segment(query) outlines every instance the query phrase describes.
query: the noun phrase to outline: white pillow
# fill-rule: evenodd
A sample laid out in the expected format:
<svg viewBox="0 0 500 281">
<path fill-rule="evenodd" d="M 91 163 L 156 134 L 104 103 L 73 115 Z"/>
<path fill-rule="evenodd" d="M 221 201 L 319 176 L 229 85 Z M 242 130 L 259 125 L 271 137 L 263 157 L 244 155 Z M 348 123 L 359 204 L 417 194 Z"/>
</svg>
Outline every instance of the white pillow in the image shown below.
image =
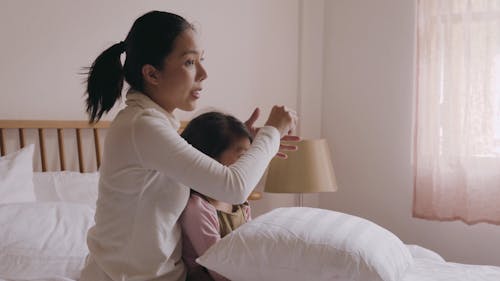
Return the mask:
<svg viewBox="0 0 500 281">
<path fill-rule="evenodd" d="M 222 239 L 207 250 L 202 256 L 197 259 L 198 263 L 211 270 L 215 271 L 232 280 L 244 281 L 257 280 L 265 281 L 270 280 L 304 281 L 305 280 L 326 281 L 343 280 L 398 281 L 413 262 L 413 258 L 406 247 L 394 234 L 372 222 L 359 217 L 337 212 L 312 208 L 278 208 L 247 223 Z"/>
<path fill-rule="evenodd" d="M 29 280 L 34 278 L 39 279 L 57 277 L 65 277 L 73 279 L 77 279 L 84 264 L 88 249 L 86 245 L 86 236 L 88 228 L 93 224 L 93 211 L 87 205 L 59 202 L 36 202 L 32 203 L 0 204 L 0 279 L 15 280 Z"/>
<path fill-rule="evenodd" d="M 35 172 L 33 176 L 34 189 L 37 201 L 62 201 L 80 203 L 85 204 L 95 209 L 98 192 L 99 172 L 89 173 L 85 173 L 66 171 L 61 172 Z"/>
<path fill-rule="evenodd" d="M 27 202 L 35 202 L 35 197 L 33 187 L 33 161 L 34 145 L 30 144 L 22 149 L 4 156 L 5 157 L 0 157 L 0 204 L 4 203 Z"/>
<path fill-rule="evenodd" d="M 435 261 L 440 262 L 445 262 L 444 258 L 442 257 L 437 253 L 429 249 L 422 247 L 418 245 L 410 245 L 406 245 L 413 258 L 416 259 L 426 259 Z"/>
</svg>

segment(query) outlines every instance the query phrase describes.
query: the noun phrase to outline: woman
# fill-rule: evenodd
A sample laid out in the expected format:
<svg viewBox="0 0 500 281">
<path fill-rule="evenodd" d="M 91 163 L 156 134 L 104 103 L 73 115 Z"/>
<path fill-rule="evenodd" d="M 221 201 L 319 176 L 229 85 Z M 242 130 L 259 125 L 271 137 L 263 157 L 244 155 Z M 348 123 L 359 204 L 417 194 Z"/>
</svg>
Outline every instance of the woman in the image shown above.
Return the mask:
<svg viewBox="0 0 500 281">
<path fill-rule="evenodd" d="M 277 153 L 280 139 L 296 126 L 296 114 L 283 107 L 274 106 L 265 125 L 260 129 L 247 153 L 231 166 L 225 166 L 190 146 L 178 134 L 179 123 L 173 114 L 175 109 L 190 111 L 195 109 L 197 99 L 201 97 L 202 83 L 208 76 L 201 63 L 203 52 L 198 44 L 194 28 L 182 17 L 167 12 L 152 11 L 138 18 L 134 23 L 125 40 L 110 47 L 98 56 L 89 71 L 87 87 L 87 109 L 91 122 L 98 121 L 104 112 L 109 111 L 120 97 L 124 79 L 130 86 L 126 99 L 127 107 L 118 113 L 107 134 L 100 171 L 99 193 L 94 226 L 89 230 L 87 239 L 90 252 L 80 280 L 84 281 L 121 280 L 185 280 L 186 270 L 181 258 L 181 230 L 178 220 L 189 198 L 190 188 L 211 198 L 235 204 L 244 202 L 262 175 L 271 158 Z M 122 68 L 120 56 L 125 51 L 125 62 Z"/>
</svg>

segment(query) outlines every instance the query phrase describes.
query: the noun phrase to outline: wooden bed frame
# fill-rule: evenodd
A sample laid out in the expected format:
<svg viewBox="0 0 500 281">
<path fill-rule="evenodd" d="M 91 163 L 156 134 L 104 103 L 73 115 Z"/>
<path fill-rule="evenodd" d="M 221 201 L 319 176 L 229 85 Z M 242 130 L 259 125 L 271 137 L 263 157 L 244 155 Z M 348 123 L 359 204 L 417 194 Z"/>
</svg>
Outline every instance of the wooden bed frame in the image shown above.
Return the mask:
<svg viewBox="0 0 500 281">
<path fill-rule="evenodd" d="M 4 132 L 7 129 L 13 129 L 18 130 L 19 142 L 20 149 L 27 145 L 25 135 L 25 131 L 29 129 L 35 129 L 38 133 L 38 139 L 42 172 L 47 171 L 47 160 L 45 131 L 49 129 L 55 129 L 57 132 L 57 137 L 60 167 L 61 172 L 66 170 L 66 156 L 64 148 L 64 140 L 63 135 L 66 130 L 75 130 L 76 134 L 77 149 L 78 155 L 78 166 L 81 173 L 85 172 L 83 151 L 82 136 L 81 131 L 87 129 L 91 130 L 93 134 L 95 154 L 96 164 L 99 168 L 101 161 L 101 151 L 100 144 L 99 129 L 105 129 L 109 127 L 111 121 L 101 121 L 95 124 L 90 124 L 86 121 L 65 121 L 43 120 L 0 120 L 0 155 L 3 156 L 7 153 L 6 148 L 6 142 Z"/>
<path fill-rule="evenodd" d="M 111 121 L 100 121 L 94 124 L 90 124 L 86 121 L 47 120 L 0 120 L 0 156 L 7 154 L 5 130 L 17 130 L 19 148 L 23 148 L 28 144 L 25 135 L 26 130 L 36 130 L 37 134 L 40 160 L 42 173 L 48 171 L 47 158 L 47 145 L 46 130 L 55 130 L 57 133 L 57 142 L 60 171 L 66 171 L 68 167 L 66 160 L 66 155 L 64 147 L 64 132 L 74 130 L 75 134 L 77 147 L 78 169 L 80 173 L 88 172 L 85 167 L 84 150 L 84 145 L 82 139 L 82 131 L 87 130 L 92 131 L 93 147 L 95 154 L 96 167 L 99 168 L 101 163 L 101 142 L 100 131 L 109 128 Z M 251 200 L 259 200 L 262 196 L 261 192 L 254 191 L 249 198 Z M 187 121 L 182 121 L 180 131 L 187 125 Z"/>
</svg>

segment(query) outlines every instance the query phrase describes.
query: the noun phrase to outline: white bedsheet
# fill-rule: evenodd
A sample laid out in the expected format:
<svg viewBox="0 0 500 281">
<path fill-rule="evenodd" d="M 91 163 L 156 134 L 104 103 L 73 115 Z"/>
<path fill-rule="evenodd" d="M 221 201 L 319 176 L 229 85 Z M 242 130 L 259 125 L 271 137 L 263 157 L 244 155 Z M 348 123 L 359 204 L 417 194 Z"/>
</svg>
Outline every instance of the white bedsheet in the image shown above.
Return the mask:
<svg viewBox="0 0 500 281">
<path fill-rule="evenodd" d="M 429 259 L 419 258 L 415 258 L 414 266 L 412 266 L 406 274 L 402 281 L 500 281 L 500 267 L 463 264 L 448 262 L 443 262 Z"/>
<path fill-rule="evenodd" d="M 75 279 L 79 277 L 88 252 L 86 242 L 86 232 L 93 223 L 93 210 L 88 205 L 63 202 L 36 202 L 34 203 L 22 203 L 0 204 L 0 279 L 13 280 L 55 280 L 59 281 L 63 278 Z"/>
<path fill-rule="evenodd" d="M 445 262 L 439 259 L 421 258 L 415 258 L 415 262 L 411 269 L 410 268 L 401 281 L 500 281 L 500 267 L 492 266 L 473 265 Z M 78 280 L 62 277 L 53 277 L 49 278 L 17 279 L 4 279 L 0 278 L 0 281 L 76 281 Z M 371 281 L 369 280 L 362 280 L 365 281 Z"/>
<path fill-rule="evenodd" d="M 488 266 L 472 265 L 438 261 L 422 258 L 417 258 L 415 261 L 414 266 L 409 270 L 401 281 L 500 281 L 500 267 Z M 35 279 L 25 280 L 15 280 L 18 281 L 76 281 L 72 279 L 59 277 L 52 278 Z M 0 281 L 11 281 L 13 280 L 1 279 L 0 277 Z"/>
</svg>

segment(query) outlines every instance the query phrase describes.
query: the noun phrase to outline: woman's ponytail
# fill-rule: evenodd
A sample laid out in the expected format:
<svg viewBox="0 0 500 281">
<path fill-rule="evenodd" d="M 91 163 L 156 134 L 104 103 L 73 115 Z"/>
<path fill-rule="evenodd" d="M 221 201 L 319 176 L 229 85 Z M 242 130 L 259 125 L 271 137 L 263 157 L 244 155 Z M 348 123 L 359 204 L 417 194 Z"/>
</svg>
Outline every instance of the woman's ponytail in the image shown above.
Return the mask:
<svg viewBox="0 0 500 281">
<path fill-rule="evenodd" d="M 120 58 L 120 55 L 125 51 L 126 47 L 125 42 L 122 41 L 110 47 L 100 54 L 89 69 L 88 73 L 87 84 L 86 112 L 89 114 L 89 122 L 91 123 L 99 121 L 104 113 L 109 111 L 113 106 L 117 100 L 121 98 L 121 94 L 123 86 L 124 73 Z"/>
</svg>

